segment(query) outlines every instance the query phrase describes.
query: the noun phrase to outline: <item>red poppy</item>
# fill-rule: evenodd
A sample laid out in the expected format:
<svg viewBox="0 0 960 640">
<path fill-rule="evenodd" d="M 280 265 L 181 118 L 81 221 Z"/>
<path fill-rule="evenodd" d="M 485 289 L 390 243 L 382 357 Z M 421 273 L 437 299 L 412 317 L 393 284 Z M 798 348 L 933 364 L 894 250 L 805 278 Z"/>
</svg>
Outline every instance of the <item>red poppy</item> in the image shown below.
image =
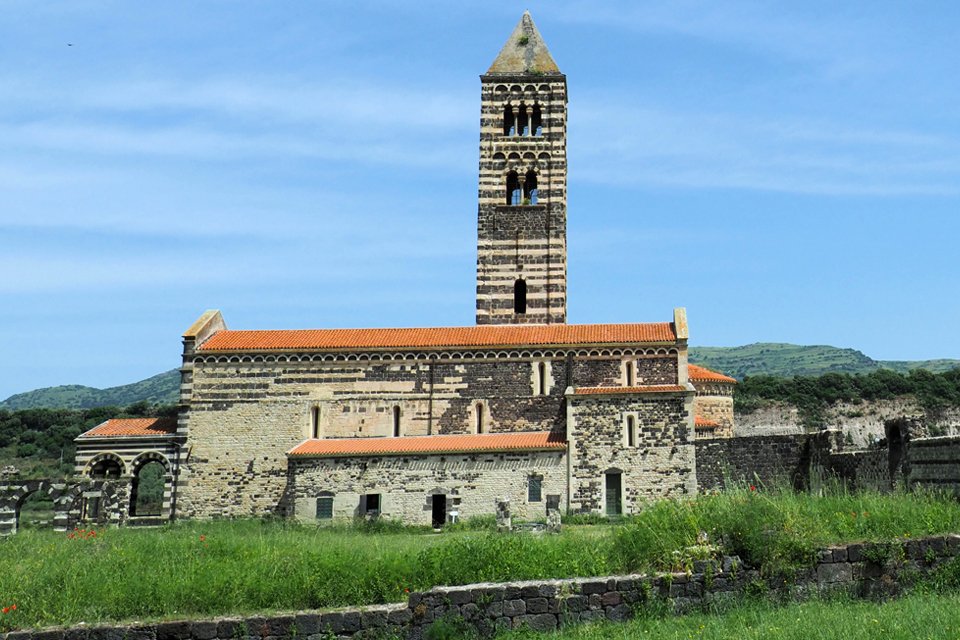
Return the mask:
<svg viewBox="0 0 960 640">
<path fill-rule="evenodd" d="M 10 612 L 10 608 L 9 607 L 4 607 L 2 610 L 3 615 L 4 614 L 8 614 Z"/>
<path fill-rule="evenodd" d="M 757 489 L 755 485 L 750 485 L 750 490 L 752 491 L 756 491 Z"/>
<path fill-rule="evenodd" d="M 200 534 L 199 539 L 201 542 L 205 542 L 206 541 L 206 537 L 205 535 L 201 535 Z"/>
</svg>

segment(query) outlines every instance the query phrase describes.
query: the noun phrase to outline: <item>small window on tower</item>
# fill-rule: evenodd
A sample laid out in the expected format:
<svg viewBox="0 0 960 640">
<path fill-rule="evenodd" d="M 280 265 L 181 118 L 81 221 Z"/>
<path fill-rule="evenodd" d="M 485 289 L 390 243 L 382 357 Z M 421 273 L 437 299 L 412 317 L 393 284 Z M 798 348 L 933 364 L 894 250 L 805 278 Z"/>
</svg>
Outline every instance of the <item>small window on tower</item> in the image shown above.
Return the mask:
<svg viewBox="0 0 960 640">
<path fill-rule="evenodd" d="M 515 118 L 512 105 L 508 104 L 504 106 L 503 123 L 503 134 L 506 136 L 514 136 L 516 133 Z"/>
<path fill-rule="evenodd" d="M 626 417 L 626 443 L 627 447 L 636 447 L 636 420 L 634 416 L 630 415 Z"/>
<path fill-rule="evenodd" d="M 482 403 L 477 403 L 475 409 L 476 415 L 476 419 L 475 430 L 478 435 L 484 433 L 484 408 Z"/>
<path fill-rule="evenodd" d="M 506 181 L 506 204 L 511 205 L 517 205 L 521 204 L 522 196 L 518 175 L 516 171 L 511 171 L 507 174 Z"/>
<path fill-rule="evenodd" d="M 523 202 L 525 204 L 537 204 L 538 198 L 538 191 L 537 174 L 532 170 L 527 172 L 523 186 L 524 195 Z"/>
<path fill-rule="evenodd" d="M 528 111 L 526 105 L 520 105 L 519 112 L 517 119 L 517 128 L 520 136 L 530 136 L 530 124 Z"/>
<path fill-rule="evenodd" d="M 314 440 L 319 438 L 320 410 L 320 406 L 314 406 L 311 410 L 311 436 Z"/>
<path fill-rule="evenodd" d="M 525 314 L 527 310 L 527 284 L 522 278 L 518 278 L 515 282 L 514 289 L 514 312 L 518 314 Z"/>
<path fill-rule="evenodd" d="M 631 387 L 635 386 L 635 363 L 632 361 L 628 361 L 625 363 L 626 373 L 626 386 Z"/>
<path fill-rule="evenodd" d="M 399 406 L 393 406 L 393 437 L 400 437 L 401 433 L 400 425 L 401 411 Z"/>
<path fill-rule="evenodd" d="M 539 105 L 535 105 L 533 108 L 531 122 L 532 120 L 532 125 L 533 135 L 538 137 L 542 136 L 542 116 L 541 109 Z"/>
</svg>

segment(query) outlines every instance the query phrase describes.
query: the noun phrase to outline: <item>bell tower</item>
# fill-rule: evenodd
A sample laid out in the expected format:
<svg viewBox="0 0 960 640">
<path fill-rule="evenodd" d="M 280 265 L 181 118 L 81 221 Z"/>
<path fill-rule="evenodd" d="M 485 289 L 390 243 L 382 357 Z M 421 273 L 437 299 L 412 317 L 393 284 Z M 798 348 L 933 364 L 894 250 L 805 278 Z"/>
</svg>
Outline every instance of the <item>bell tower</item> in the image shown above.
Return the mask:
<svg viewBox="0 0 960 640">
<path fill-rule="evenodd" d="M 567 82 L 550 54 L 529 13 L 525 13 L 490 68 L 481 78 L 481 114 L 479 184 L 477 284 L 476 324 L 566 323 L 566 150 Z"/>
</svg>

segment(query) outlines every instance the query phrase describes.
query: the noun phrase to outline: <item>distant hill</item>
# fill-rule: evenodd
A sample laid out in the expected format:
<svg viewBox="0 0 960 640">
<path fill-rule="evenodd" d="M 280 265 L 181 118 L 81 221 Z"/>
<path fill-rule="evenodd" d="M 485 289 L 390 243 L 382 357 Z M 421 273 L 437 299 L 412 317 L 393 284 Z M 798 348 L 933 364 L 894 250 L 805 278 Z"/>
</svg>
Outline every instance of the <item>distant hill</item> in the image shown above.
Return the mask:
<svg viewBox="0 0 960 640">
<path fill-rule="evenodd" d="M 125 406 L 142 401 L 146 401 L 157 404 L 173 404 L 177 402 L 179 395 L 180 375 L 178 370 L 174 369 L 135 383 L 104 389 L 100 389 L 79 385 L 71 385 L 43 388 L 11 396 L 0 404 L 0 408 L 11 410 L 37 408 L 67 408 L 84 409 L 105 406 Z"/>
<path fill-rule="evenodd" d="M 831 372 L 852 373 L 866 373 L 886 368 L 903 373 L 922 368 L 938 374 L 960 366 L 960 360 L 945 359 L 922 361 L 876 361 L 857 350 L 825 346 L 804 346 L 776 343 L 758 343 L 737 347 L 690 347 L 690 361 L 741 379 L 747 376 L 768 375 L 783 377 L 804 376 L 818 376 Z"/>
</svg>

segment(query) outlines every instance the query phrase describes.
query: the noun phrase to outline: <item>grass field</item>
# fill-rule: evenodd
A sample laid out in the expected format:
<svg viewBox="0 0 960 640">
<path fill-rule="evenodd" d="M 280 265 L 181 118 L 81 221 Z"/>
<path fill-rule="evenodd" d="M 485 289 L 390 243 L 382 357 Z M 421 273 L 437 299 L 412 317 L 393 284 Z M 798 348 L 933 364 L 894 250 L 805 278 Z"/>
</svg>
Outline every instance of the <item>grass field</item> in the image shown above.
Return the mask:
<svg viewBox="0 0 960 640">
<path fill-rule="evenodd" d="M 917 593 L 895 601 L 884 603 L 858 601 L 808 602 L 781 607 L 765 602 L 757 602 L 735 606 L 719 615 L 696 614 L 679 617 L 646 618 L 619 624 L 609 623 L 576 627 L 550 634 L 520 632 L 497 636 L 503 640 L 602 640 L 650 638 L 661 640 L 878 640 L 957 640 L 960 636 L 960 594 L 939 594 Z"/>
<path fill-rule="evenodd" d="M 366 530 L 299 526 L 281 522 L 239 521 L 185 522 L 154 530 L 117 529 L 64 533 L 29 530 L 0 542 L 0 608 L 16 604 L 18 610 L 0 621 L 6 628 L 131 619 L 167 618 L 304 609 L 401 601 L 409 591 L 445 584 L 598 575 L 683 567 L 693 559 L 689 550 L 705 532 L 716 550 L 701 548 L 693 555 L 735 553 L 750 563 L 771 571 L 812 563 L 816 549 L 827 544 L 855 540 L 881 540 L 960 531 L 960 503 L 930 494 L 838 494 L 825 497 L 745 489 L 690 501 L 663 501 L 651 506 L 641 515 L 617 525 L 567 526 L 560 536 L 502 535 L 482 530 L 456 530 L 437 535 L 388 525 Z"/>
</svg>

